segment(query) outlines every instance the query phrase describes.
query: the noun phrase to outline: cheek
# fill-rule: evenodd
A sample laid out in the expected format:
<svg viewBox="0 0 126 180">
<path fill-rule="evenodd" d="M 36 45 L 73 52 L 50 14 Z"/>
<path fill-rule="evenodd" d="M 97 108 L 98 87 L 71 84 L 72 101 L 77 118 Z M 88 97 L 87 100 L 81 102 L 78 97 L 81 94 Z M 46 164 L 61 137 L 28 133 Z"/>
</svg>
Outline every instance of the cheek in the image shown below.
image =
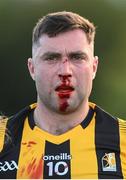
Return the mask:
<svg viewBox="0 0 126 180">
<path fill-rule="evenodd" d="M 39 64 L 35 69 L 35 77 L 40 80 L 40 79 L 44 81 L 46 78 L 48 74 L 46 68 L 42 68 Z"/>
<path fill-rule="evenodd" d="M 48 87 L 49 88 L 51 89 L 52 86 L 54 81 L 54 73 L 53 75 L 52 71 L 48 70 L 45 69 L 47 68 L 38 68 L 35 74 L 35 80 L 38 85 L 39 85 L 39 87 L 43 88 L 43 90 Z"/>
<path fill-rule="evenodd" d="M 80 83 L 81 88 L 82 87 L 86 85 L 91 83 L 92 81 L 93 72 L 91 68 L 87 67 L 83 68 L 85 69 L 80 70 L 80 71 L 77 75 L 78 86 Z"/>
<path fill-rule="evenodd" d="M 38 90 L 41 89 L 43 88 L 41 87 L 46 87 L 46 74 L 39 68 L 38 67 L 35 71 L 35 80 L 36 86 Z"/>
</svg>

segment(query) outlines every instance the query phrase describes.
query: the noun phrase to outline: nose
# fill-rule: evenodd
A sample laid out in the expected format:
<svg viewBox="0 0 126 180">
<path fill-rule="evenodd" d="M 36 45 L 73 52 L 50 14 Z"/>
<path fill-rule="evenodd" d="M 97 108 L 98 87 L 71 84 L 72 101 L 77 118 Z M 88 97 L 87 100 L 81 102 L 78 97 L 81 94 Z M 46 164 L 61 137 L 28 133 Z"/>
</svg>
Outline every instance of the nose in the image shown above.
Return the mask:
<svg viewBox="0 0 126 180">
<path fill-rule="evenodd" d="M 60 62 L 59 73 L 58 74 L 60 78 L 64 76 L 64 77 L 68 76 L 66 77 L 71 77 L 72 75 L 72 70 L 70 60 L 69 62 L 68 58 L 66 58 L 62 59 L 62 61 Z"/>
</svg>

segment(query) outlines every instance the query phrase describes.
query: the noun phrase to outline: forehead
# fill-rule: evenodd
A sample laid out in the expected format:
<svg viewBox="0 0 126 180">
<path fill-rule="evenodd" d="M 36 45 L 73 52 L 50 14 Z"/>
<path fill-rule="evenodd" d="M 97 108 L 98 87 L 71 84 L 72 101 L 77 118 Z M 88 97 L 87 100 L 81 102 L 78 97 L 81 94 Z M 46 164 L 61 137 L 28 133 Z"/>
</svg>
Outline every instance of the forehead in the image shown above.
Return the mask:
<svg viewBox="0 0 126 180">
<path fill-rule="evenodd" d="M 49 51 L 58 52 L 63 53 L 67 51 L 67 52 L 80 51 L 85 51 L 91 49 L 92 49 L 92 43 L 89 44 L 89 43 L 86 36 L 85 32 L 84 32 L 80 29 L 75 29 L 77 30 L 73 30 L 63 33 L 61 33 L 55 37 L 48 37 L 48 35 L 42 35 L 39 40 L 39 45 L 36 49 L 38 53 L 43 53 Z"/>
</svg>

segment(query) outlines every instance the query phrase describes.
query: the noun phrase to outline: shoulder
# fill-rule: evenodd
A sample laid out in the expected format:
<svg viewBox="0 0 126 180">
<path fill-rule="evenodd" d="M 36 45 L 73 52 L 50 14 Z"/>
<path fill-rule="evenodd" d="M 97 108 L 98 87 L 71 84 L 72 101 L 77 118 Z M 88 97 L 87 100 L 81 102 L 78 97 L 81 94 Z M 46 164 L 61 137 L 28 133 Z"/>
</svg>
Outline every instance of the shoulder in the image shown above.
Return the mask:
<svg viewBox="0 0 126 180">
<path fill-rule="evenodd" d="M 104 132 L 106 134 L 116 134 L 114 135 L 118 134 L 119 136 L 119 119 L 116 117 L 115 117 L 109 113 L 104 110 L 100 107 L 96 105 L 94 106 L 95 118 L 96 119 L 95 124 L 96 130 L 98 130 L 98 132 Z"/>
<path fill-rule="evenodd" d="M 1 151 L 5 147 L 6 147 L 11 144 L 16 145 L 17 142 L 18 144 L 18 139 L 21 138 L 22 133 L 23 131 L 24 123 L 26 118 L 29 114 L 29 113 L 37 106 L 33 104 L 31 105 L 26 107 L 21 110 L 16 114 L 8 118 L 3 118 L 3 116 L 0 116 L 0 153 Z"/>
<path fill-rule="evenodd" d="M 21 110 L 16 114 L 8 118 L 4 117 L 5 116 L 0 116 L 0 152 L 7 149 L 11 145 L 15 145 L 19 142 L 18 141 L 21 137 L 23 131 L 24 123 L 26 118 L 29 114 L 36 106 L 36 104 L 31 104 L 33 105 L 28 106 Z"/>
<path fill-rule="evenodd" d="M 90 106 L 93 108 L 96 115 L 96 119 L 104 122 L 104 120 L 106 124 L 108 122 L 111 123 L 111 121 L 117 123 L 117 118 L 112 115 L 103 109 L 99 106 L 93 103 L 90 103 Z"/>
</svg>

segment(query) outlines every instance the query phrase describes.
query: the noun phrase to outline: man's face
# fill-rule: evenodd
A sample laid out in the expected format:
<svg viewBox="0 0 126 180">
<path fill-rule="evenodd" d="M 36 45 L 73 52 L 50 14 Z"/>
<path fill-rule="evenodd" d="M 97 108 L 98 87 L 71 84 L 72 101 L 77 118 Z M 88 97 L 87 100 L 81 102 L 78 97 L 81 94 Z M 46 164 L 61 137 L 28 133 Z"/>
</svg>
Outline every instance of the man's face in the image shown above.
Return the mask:
<svg viewBox="0 0 126 180">
<path fill-rule="evenodd" d="M 60 34 L 55 37 L 49 37 L 46 35 L 42 35 L 40 39 L 40 44 L 38 47 L 34 47 L 33 59 L 29 59 L 28 64 L 29 70 L 32 77 L 35 81 L 38 95 L 38 102 L 41 102 L 47 108 L 52 111 L 62 114 L 68 114 L 77 110 L 83 106 L 83 104 L 88 102 L 88 99 L 91 92 L 92 86 L 92 82 L 95 76 L 97 68 L 98 61 L 97 57 L 94 57 L 93 52 L 93 44 L 88 42 L 87 38 L 85 34 L 82 30 L 78 29 L 77 30 L 73 30 Z"/>
</svg>

